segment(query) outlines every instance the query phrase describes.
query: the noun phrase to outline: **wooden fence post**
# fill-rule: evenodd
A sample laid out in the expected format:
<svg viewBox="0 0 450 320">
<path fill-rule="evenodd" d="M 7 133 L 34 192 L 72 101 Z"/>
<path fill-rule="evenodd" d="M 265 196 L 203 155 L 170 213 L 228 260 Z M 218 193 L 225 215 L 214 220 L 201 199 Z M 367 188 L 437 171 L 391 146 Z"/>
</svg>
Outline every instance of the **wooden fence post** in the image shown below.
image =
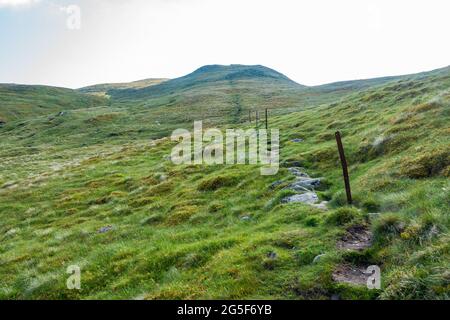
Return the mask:
<svg viewBox="0 0 450 320">
<path fill-rule="evenodd" d="M 347 164 L 346 160 L 343 146 L 340 133 L 338 130 L 335 134 L 338 149 L 341 163 L 342 167 L 344 181 L 347 199 L 348 204 L 351 205 L 352 203 L 352 199 L 350 183 L 348 172 Z"/>
</svg>

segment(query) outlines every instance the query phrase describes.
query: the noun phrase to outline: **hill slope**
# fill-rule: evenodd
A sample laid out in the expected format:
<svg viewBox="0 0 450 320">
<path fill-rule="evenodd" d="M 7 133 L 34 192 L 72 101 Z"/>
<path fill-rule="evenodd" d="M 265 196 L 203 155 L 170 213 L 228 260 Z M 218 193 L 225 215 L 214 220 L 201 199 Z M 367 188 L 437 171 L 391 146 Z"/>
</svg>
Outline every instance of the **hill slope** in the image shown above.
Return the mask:
<svg viewBox="0 0 450 320">
<path fill-rule="evenodd" d="M 140 105 L 112 101 L 112 106 L 74 110 L 50 123 L 43 117 L 19 126 L 14 122 L 0 129 L 0 214 L 0 262 L 0 298 L 61 299 L 113 298 L 146 299 L 244 299 L 327 299 L 338 296 L 343 299 L 450 299 L 450 265 L 449 207 L 450 143 L 450 70 L 442 69 L 432 73 L 374 82 L 373 87 L 355 83 L 350 88 L 340 85 L 328 86 L 329 94 L 322 96 L 316 91 L 318 105 L 307 105 L 301 98 L 305 89 L 295 85 L 286 101 L 296 101 L 297 112 L 270 116 L 270 127 L 280 129 L 282 167 L 276 176 L 260 176 L 258 166 L 246 165 L 174 165 L 167 156 L 175 144 L 166 138 L 151 143 L 149 138 L 178 126 L 192 127 L 191 121 L 199 113 L 171 115 L 173 104 L 164 109 L 164 99 L 188 99 L 191 89 L 181 90 L 174 96 L 149 98 Z M 329 201 L 327 211 L 299 203 L 282 203 L 293 191 L 284 189 L 293 182 L 292 166 L 301 166 L 310 176 L 324 178 L 315 191 L 321 200 Z M 364 269 L 371 264 L 381 266 L 382 290 L 376 290 L 336 280 L 346 270 Z M 334 134 L 337 129 L 342 132 L 355 201 L 353 206 L 346 206 Z M 354 230 L 370 231 L 374 237 L 371 245 L 360 250 L 342 250 L 342 243 L 352 237 Z M 81 291 L 65 289 L 68 265 L 80 265 L 82 274 Z M 211 108 L 223 117 L 223 128 L 252 128 L 243 115 L 238 123 L 223 110 Z M 237 91 L 223 91 L 222 96 L 205 92 L 200 97 L 213 105 L 230 99 Z M 250 100 L 258 101 L 265 92 L 262 88 L 240 86 Z M 183 111 L 203 102 L 196 101 L 178 106 Z M 149 123 L 158 119 L 162 121 L 154 130 Z M 336 94 L 332 87 L 346 87 Z M 120 136 L 106 136 L 113 132 L 124 134 Z M 340 98 L 325 104 L 331 97 Z"/>
<path fill-rule="evenodd" d="M 87 108 L 108 103 L 105 99 L 82 94 L 74 90 L 61 88 L 42 86 L 18 85 L 12 84 L 0 84 L 0 120 L 9 121 L 42 115 L 47 115 L 65 110 L 70 110 L 83 108 Z"/>
</svg>

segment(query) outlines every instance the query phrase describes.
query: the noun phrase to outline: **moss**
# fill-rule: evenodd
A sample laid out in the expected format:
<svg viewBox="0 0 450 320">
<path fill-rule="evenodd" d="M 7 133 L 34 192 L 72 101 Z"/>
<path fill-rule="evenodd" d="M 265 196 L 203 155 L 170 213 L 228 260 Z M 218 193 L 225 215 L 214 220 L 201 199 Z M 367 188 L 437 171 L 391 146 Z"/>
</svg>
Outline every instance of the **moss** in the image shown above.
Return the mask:
<svg viewBox="0 0 450 320">
<path fill-rule="evenodd" d="M 400 170 L 400 175 L 406 177 L 414 179 L 426 178 L 438 175 L 444 175 L 448 170 L 448 166 L 450 166 L 450 151 L 445 148 L 440 148 L 428 152 L 424 152 L 419 155 L 411 156 L 404 157 L 401 163 Z"/>
<path fill-rule="evenodd" d="M 401 216 L 397 214 L 393 214 L 389 213 L 390 214 L 384 214 L 375 222 L 374 227 L 374 235 L 375 239 L 379 241 L 383 241 L 388 240 L 401 234 L 406 228 L 406 224 L 403 220 Z"/>
<path fill-rule="evenodd" d="M 357 209 L 353 207 L 343 207 L 337 209 L 333 211 L 327 216 L 326 221 L 329 224 L 340 226 L 344 225 L 356 220 L 357 219 L 362 217 L 362 216 L 358 209 Z"/>
<path fill-rule="evenodd" d="M 141 224 L 146 225 L 152 225 L 160 223 L 164 220 L 164 215 L 161 213 L 157 213 L 153 214 L 148 217 L 144 218 L 141 222 Z"/>
<path fill-rule="evenodd" d="M 321 223 L 321 219 L 319 217 L 315 216 L 309 216 L 311 217 L 307 217 L 304 222 L 306 226 L 311 227 L 316 227 Z"/>
<path fill-rule="evenodd" d="M 378 212 L 380 208 L 380 206 L 378 202 L 373 196 L 369 195 L 362 200 L 361 205 L 367 212 Z"/>
<path fill-rule="evenodd" d="M 217 203 L 213 203 L 208 207 L 208 211 L 212 213 L 213 213 L 217 212 L 221 210 L 225 207 L 222 203 L 219 203 L 215 202 Z"/>
<path fill-rule="evenodd" d="M 228 187 L 236 184 L 238 181 L 237 177 L 233 176 L 228 176 L 221 175 L 206 179 L 200 182 L 197 189 L 200 191 L 214 191 L 220 188 L 224 187 Z"/>
<path fill-rule="evenodd" d="M 152 204 L 155 200 L 155 198 L 153 197 L 141 197 L 143 198 L 138 198 L 131 201 L 129 204 L 131 207 L 136 208 L 143 207 L 147 205 Z"/>
<path fill-rule="evenodd" d="M 188 220 L 191 216 L 195 215 L 198 211 L 198 207 L 196 206 L 187 206 L 179 208 L 174 212 L 169 214 L 165 221 L 166 225 L 174 226 L 184 222 Z"/>
</svg>

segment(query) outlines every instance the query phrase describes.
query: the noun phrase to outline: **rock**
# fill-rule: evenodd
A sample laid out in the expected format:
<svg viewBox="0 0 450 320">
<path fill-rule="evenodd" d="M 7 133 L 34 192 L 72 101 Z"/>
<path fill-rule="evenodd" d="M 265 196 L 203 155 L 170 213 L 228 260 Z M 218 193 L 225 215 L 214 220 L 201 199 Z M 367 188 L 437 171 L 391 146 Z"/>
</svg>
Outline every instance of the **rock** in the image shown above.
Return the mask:
<svg viewBox="0 0 450 320">
<path fill-rule="evenodd" d="M 320 178 L 300 178 L 295 181 L 286 188 L 292 189 L 297 191 L 301 191 L 305 189 L 313 189 L 320 186 L 321 180 Z"/>
<path fill-rule="evenodd" d="M 292 139 L 291 142 L 298 143 L 302 142 L 305 140 L 298 138 L 294 139 Z"/>
<path fill-rule="evenodd" d="M 239 219 L 241 220 L 244 221 L 248 221 L 252 218 L 249 216 L 243 216 Z"/>
<path fill-rule="evenodd" d="M 329 298 L 332 300 L 340 300 L 340 296 L 338 294 L 334 294 Z"/>
<path fill-rule="evenodd" d="M 306 192 L 306 193 L 289 196 L 281 200 L 282 203 L 299 203 L 312 204 L 317 203 L 319 199 L 318 198 L 317 194 L 313 192 Z"/>
<path fill-rule="evenodd" d="M 292 174 L 298 177 L 309 177 L 308 174 L 305 173 L 303 168 L 299 167 L 291 167 L 287 170 Z"/>
<path fill-rule="evenodd" d="M 277 257 L 277 256 L 276 252 L 271 251 L 271 252 L 268 253 L 267 256 L 269 259 L 276 259 Z"/>
<path fill-rule="evenodd" d="M 18 229 L 14 229 L 14 228 L 9 230 L 5 233 L 5 237 L 11 237 L 17 234 L 18 233 Z"/>
<path fill-rule="evenodd" d="M 325 255 L 326 254 L 322 254 L 318 255 L 313 259 L 313 263 L 316 263 L 320 261 Z"/>
<path fill-rule="evenodd" d="M 63 116 L 66 114 L 64 113 L 66 112 L 62 111 L 60 112 L 59 112 L 57 116 Z"/>
<path fill-rule="evenodd" d="M 273 190 L 274 189 L 283 183 L 283 181 L 279 180 L 274 182 L 268 187 Z"/>
<path fill-rule="evenodd" d="M 326 211 L 328 210 L 327 203 L 328 205 L 328 201 L 323 201 L 320 203 L 316 204 L 312 204 L 312 206 L 318 209 Z"/>
<path fill-rule="evenodd" d="M 440 232 L 438 227 L 435 225 L 433 225 L 428 232 L 427 235 L 428 238 L 431 239 L 439 235 Z"/>
<path fill-rule="evenodd" d="M 108 226 L 103 227 L 98 230 L 98 233 L 105 233 L 112 230 L 114 228 L 110 225 Z"/>
<path fill-rule="evenodd" d="M 290 168 L 291 167 L 302 167 L 302 163 L 299 161 L 285 161 L 283 162 L 282 162 L 281 166 L 284 167 Z"/>
<path fill-rule="evenodd" d="M 18 183 L 14 181 L 11 181 L 7 182 L 3 185 L 2 185 L 1 189 L 9 189 L 15 187 L 17 184 Z"/>
</svg>

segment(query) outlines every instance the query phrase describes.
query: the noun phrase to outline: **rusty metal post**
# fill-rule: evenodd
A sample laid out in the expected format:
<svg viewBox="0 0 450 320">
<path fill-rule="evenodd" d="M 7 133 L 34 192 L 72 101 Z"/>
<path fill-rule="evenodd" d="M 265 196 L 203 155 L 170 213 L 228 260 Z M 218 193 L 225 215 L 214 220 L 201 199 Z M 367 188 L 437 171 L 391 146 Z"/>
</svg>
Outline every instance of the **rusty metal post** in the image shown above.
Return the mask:
<svg viewBox="0 0 450 320">
<path fill-rule="evenodd" d="M 265 127 L 267 131 L 268 129 L 268 110 L 266 107 L 265 112 Z"/>
<path fill-rule="evenodd" d="M 348 172 L 347 163 L 342 142 L 340 133 L 338 130 L 335 134 L 338 149 L 341 163 L 342 167 L 344 181 L 347 199 L 348 204 L 351 205 L 352 203 L 352 199 L 350 183 Z"/>
</svg>

